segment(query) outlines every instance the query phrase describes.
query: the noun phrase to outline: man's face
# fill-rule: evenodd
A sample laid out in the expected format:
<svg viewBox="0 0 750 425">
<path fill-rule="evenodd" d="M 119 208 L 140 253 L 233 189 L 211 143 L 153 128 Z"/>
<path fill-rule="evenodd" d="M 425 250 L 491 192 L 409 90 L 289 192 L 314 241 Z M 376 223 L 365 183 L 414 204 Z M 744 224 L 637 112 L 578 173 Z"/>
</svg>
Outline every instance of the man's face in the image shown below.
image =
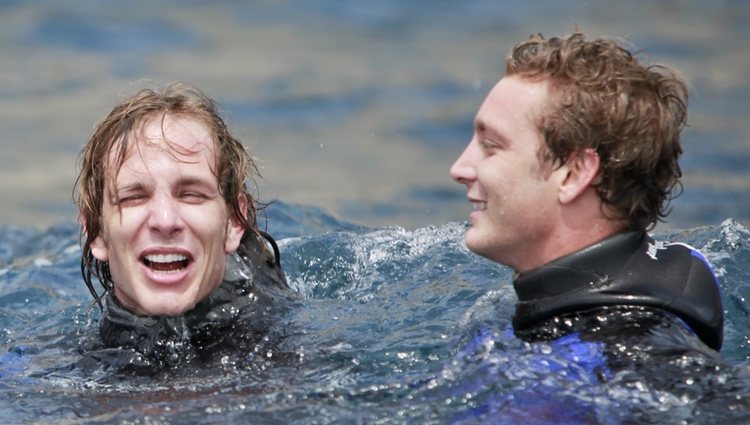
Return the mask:
<svg viewBox="0 0 750 425">
<path fill-rule="evenodd" d="M 178 315 L 191 309 L 222 281 L 225 265 L 225 254 L 236 250 L 243 233 L 241 226 L 229 219 L 226 203 L 219 191 L 217 179 L 211 171 L 211 165 L 215 163 L 215 151 L 208 128 L 187 117 L 167 115 L 162 125 L 160 117 L 149 119 L 141 132 L 135 132 L 124 162 L 114 179 L 106 178 L 102 211 L 102 233 L 92 242 L 92 253 L 98 260 L 109 262 L 116 298 L 129 310 L 142 315 Z M 113 170 L 115 165 L 110 162 L 107 170 Z"/>
<path fill-rule="evenodd" d="M 544 249 L 555 236 L 558 201 L 558 184 L 562 177 L 559 171 L 541 165 L 538 153 L 544 142 L 534 120 L 540 114 L 548 96 L 548 85 L 543 82 L 534 82 L 516 77 L 505 77 L 493 88 L 476 115 L 474 134 L 467 147 L 451 168 L 452 177 L 467 187 L 467 195 L 474 208 L 470 216 L 471 227 L 465 235 L 466 245 L 473 251 L 483 256 L 522 271 L 537 267 L 544 254 Z"/>
</svg>

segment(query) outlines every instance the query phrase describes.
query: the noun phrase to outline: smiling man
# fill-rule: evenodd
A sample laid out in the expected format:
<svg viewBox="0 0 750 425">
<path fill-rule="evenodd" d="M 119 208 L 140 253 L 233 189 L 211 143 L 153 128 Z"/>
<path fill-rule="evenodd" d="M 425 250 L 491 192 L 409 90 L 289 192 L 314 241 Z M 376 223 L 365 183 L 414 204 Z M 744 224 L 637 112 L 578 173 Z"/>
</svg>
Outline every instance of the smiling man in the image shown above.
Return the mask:
<svg viewBox="0 0 750 425">
<path fill-rule="evenodd" d="M 118 104 L 97 128 L 82 153 L 81 170 L 77 183 L 84 238 L 82 268 L 87 287 L 105 311 L 99 329 L 107 346 L 130 347 L 159 360 L 154 350 L 174 338 L 200 349 L 212 344 L 205 341 L 220 338 L 219 328 L 237 328 L 238 322 L 251 324 L 245 335 L 262 333 L 259 324 L 268 322 L 261 317 L 276 300 L 274 294 L 289 292 L 273 239 L 256 228 L 256 204 L 245 187 L 255 168 L 252 159 L 240 142 L 230 134 L 213 101 L 193 86 L 176 82 L 160 92 L 146 89 Z M 244 269 L 235 280 L 225 275 L 228 255 L 238 255 Z M 105 292 L 99 295 L 91 277 L 97 277 Z"/>
<path fill-rule="evenodd" d="M 451 169 L 452 178 L 467 187 L 467 197 L 474 207 L 465 239 L 467 247 L 478 254 L 513 268 L 517 272 L 513 281 L 518 298 L 513 324 L 516 335 L 527 341 L 554 341 L 564 336 L 589 345 L 606 360 L 602 363 L 593 362 L 616 370 L 624 364 L 661 368 L 688 353 L 715 359 L 723 338 L 723 313 L 718 283 L 706 258 L 690 246 L 653 240 L 647 233 L 667 212 L 673 189 L 679 186 L 680 133 L 687 119 L 687 85 L 666 67 L 642 65 L 630 52 L 610 39 L 588 40 L 578 32 L 567 37 L 546 39 L 537 35 L 515 46 L 506 63 L 505 76 L 493 87 L 476 114 L 474 135 Z M 596 372 L 607 377 L 606 367 Z M 653 363 L 637 363 L 648 358 Z"/>
<path fill-rule="evenodd" d="M 244 231 L 240 221 L 230 217 L 227 203 L 221 195 L 217 180 L 212 170 L 216 163 L 215 146 L 207 127 L 191 118 L 177 115 L 154 116 L 144 122 L 134 146 L 127 151 L 117 174 L 104 185 L 101 232 L 91 243 L 91 252 L 97 260 L 108 263 L 114 282 L 114 295 L 123 306 L 138 314 L 165 315 L 178 315 L 192 308 L 222 281 L 226 254 L 237 250 Z M 247 210 L 246 194 L 236 194 L 240 210 Z M 115 158 L 109 157 L 108 169 L 116 169 Z"/>
</svg>

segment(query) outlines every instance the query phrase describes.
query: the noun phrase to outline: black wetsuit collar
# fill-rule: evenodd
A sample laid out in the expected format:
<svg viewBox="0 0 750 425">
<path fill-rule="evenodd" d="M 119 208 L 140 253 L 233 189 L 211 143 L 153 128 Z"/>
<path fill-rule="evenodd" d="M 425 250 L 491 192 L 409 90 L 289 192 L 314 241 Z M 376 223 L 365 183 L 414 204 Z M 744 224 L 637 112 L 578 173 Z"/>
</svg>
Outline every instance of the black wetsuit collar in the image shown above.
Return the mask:
<svg viewBox="0 0 750 425">
<path fill-rule="evenodd" d="M 629 232 L 619 234 L 585 248 L 577 252 L 560 258 L 542 267 L 516 276 L 514 286 L 520 302 L 556 296 L 580 289 L 582 285 L 594 285 L 620 273 L 625 264 L 625 260 L 631 257 L 642 243 L 645 234 L 641 232 Z"/>
<path fill-rule="evenodd" d="M 192 309 L 182 315 L 174 316 L 137 315 L 129 311 L 110 293 L 105 298 L 107 309 L 100 325 L 100 332 L 106 346 L 128 346 L 145 347 L 152 346 L 157 341 L 177 341 L 190 336 L 198 330 L 207 330 L 211 328 L 219 328 L 238 319 L 241 311 L 238 307 L 232 308 L 240 297 L 249 293 L 252 288 L 252 282 L 247 280 L 240 281 L 224 281 Z"/>
</svg>

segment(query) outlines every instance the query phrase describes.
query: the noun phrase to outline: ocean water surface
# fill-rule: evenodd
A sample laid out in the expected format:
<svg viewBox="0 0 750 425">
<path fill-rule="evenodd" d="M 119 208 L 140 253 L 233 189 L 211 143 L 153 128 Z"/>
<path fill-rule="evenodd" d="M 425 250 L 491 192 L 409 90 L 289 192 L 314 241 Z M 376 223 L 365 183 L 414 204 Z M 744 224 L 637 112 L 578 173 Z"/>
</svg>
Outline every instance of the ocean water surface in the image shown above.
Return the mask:
<svg viewBox="0 0 750 425">
<path fill-rule="evenodd" d="M 586 1 L 307 1 L 280 0 L 189 2 L 136 0 L 123 6 L 112 2 L 35 0 L 0 2 L 0 206 L 0 423 L 461 423 L 494 418 L 501 423 L 748 423 L 750 348 L 750 123 L 747 119 L 750 65 L 750 2 L 740 0 Z M 625 40 L 648 59 L 677 67 L 691 85 L 689 127 L 683 132 L 683 190 L 668 221 L 655 228 L 655 237 L 689 243 L 703 251 L 720 275 L 726 319 L 723 355 L 729 367 L 678 384 L 682 389 L 718 385 L 723 391 L 698 398 L 654 390 L 645 382 L 592 385 L 556 345 L 522 343 L 508 332 L 515 302 L 511 270 L 472 255 L 461 241 L 469 208 L 463 188 L 451 181 L 447 171 L 470 137 L 474 112 L 503 70 L 503 58 L 513 44 L 538 31 L 548 36 L 570 33 L 576 26 L 593 36 L 607 35 Z M 81 278 L 77 220 L 71 194 L 79 150 L 115 101 L 141 87 L 175 79 L 196 83 L 220 103 L 234 132 L 257 158 L 262 177 L 258 179 L 258 198 L 270 203 L 261 221 L 281 245 L 283 270 L 303 301 L 275 324 L 287 336 L 276 344 L 260 345 L 249 363 L 230 357 L 193 369 L 170 370 L 156 377 L 123 376 L 110 366 L 116 358 L 88 363 L 84 348 L 96 340 L 98 313 Z M 466 345 L 482 329 L 489 344 L 469 349 Z"/>
<path fill-rule="evenodd" d="M 292 287 L 302 295 L 302 301 L 272 325 L 284 335 L 283 342 L 260 342 L 255 350 L 201 364 L 188 364 L 150 377 L 117 372 L 117 350 L 96 352 L 96 361 L 86 356 L 85 347 L 98 338 L 98 312 L 80 278 L 78 233 L 74 222 L 41 230 L 3 229 L 0 265 L 0 422 L 5 423 L 332 423 L 467 423 L 493 421 L 501 423 L 743 423 L 750 420 L 750 326 L 746 299 L 750 296 L 750 231 L 732 218 L 721 224 L 655 235 L 660 238 L 689 243 L 703 250 L 720 276 L 727 316 L 723 355 L 729 366 L 674 383 L 675 393 L 650 387 L 649 381 L 594 383 L 562 347 L 552 343 L 527 344 L 515 338 L 510 330 L 515 298 L 510 270 L 469 253 L 462 241 L 465 224 L 457 221 L 410 230 L 399 227 L 368 228 L 337 220 L 319 209 L 279 202 L 265 209 L 270 232 L 278 236 L 283 266 Z M 480 347 L 466 348 L 478 331 L 489 335 Z M 685 386 L 700 396 L 684 396 Z"/>
</svg>

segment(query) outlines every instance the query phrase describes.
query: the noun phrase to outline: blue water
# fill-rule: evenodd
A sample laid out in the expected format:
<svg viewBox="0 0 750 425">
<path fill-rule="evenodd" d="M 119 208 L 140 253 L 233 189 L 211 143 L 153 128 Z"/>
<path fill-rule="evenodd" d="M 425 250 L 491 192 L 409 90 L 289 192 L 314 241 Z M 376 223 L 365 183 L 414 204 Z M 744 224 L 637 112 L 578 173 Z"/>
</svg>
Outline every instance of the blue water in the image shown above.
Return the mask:
<svg viewBox="0 0 750 425">
<path fill-rule="evenodd" d="M 267 349 L 261 342 L 254 361 L 241 366 L 229 357 L 190 370 L 183 368 L 152 377 L 122 377 L 102 363 L 81 367 L 82 347 L 97 337 L 97 312 L 79 275 L 78 232 L 73 222 L 42 229 L 5 227 L 0 234 L 0 423 L 51 422 L 108 423 L 460 423 L 488 405 L 501 423 L 580 423 L 581 416 L 602 423 L 620 423 L 638 414 L 639 423 L 679 423 L 697 418 L 700 423 L 737 423 L 748 418 L 749 412 L 732 410 L 730 401 L 750 397 L 750 317 L 746 301 L 750 294 L 750 231 L 730 218 L 718 226 L 701 227 L 655 236 L 693 244 L 705 253 L 720 275 L 727 318 L 723 356 L 731 366 L 715 379 L 740 383 L 723 394 L 720 406 L 653 390 L 647 382 L 633 384 L 597 383 L 565 351 L 565 344 L 523 343 L 508 331 L 515 301 L 510 270 L 472 255 L 461 242 L 465 223 L 453 222 L 411 230 L 396 227 L 368 228 L 339 220 L 317 208 L 278 202 L 264 210 L 269 231 L 279 239 L 283 266 L 291 286 L 303 296 L 303 301 L 274 324 L 286 334 L 283 342 Z M 480 328 L 485 335 L 481 347 L 465 348 Z"/>
<path fill-rule="evenodd" d="M 0 277 L 0 423 L 82 422 L 87 423 L 458 423 L 489 406 L 504 423 L 575 423 L 575 417 L 616 424 L 635 414 L 644 423 L 750 423 L 731 401 L 750 398 L 748 370 L 750 359 L 750 189 L 750 125 L 746 113 L 750 92 L 750 2 L 742 0 L 570 1 L 329 0 L 106 2 L 86 0 L 0 0 Z M 593 36 L 624 38 L 654 60 L 678 67 L 691 85 L 689 127 L 683 132 L 685 192 L 676 200 L 668 223 L 657 227 L 657 237 L 687 242 L 703 250 L 720 273 L 727 319 L 723 355 L 732 368 L 710 376 L 729 385 L 721 395 L 701 401 L 652 390 L 647 383 L 597 385 L 565 357 L 565 347 L 523 343 L 507 333 L 515 303 L 510 270 L 471 255 L 461 243 L 468 206 L 463 188 L 451 181 L 447 171 L 470 137 L 473 115 L 503 68 L 503 57 L 513 44 L 538 31 L 548 36 L 571 32 L 575 25 Z M 97 339 L 97 312 L 80 277 L 76 211 L 70 200 L 77 154 L 94 127 L 123 91 L 141 79 L 161 81 L 184 80 L 198 84 L 222 105 L 234 132 L 261 162 L 260 200 L 283 199 L 266 210 L 268 229 L 280 242 L 285 273 L 304 301 L 276 324 L 288 334 L 281 345 L 255 352 L 255 361 L 241 366 L 231 358 L 193 370 L 177 370 L 156 378 L 122 377 L 102 364 L 81 367 L 85 348 Z M 486 331 L 484 344 L 468 352 L 466 346 L 481 328 Z"/>
<path fill-rule="evenodd" d="M 184 1 L 0 0 L 0 196 L 0 226 L 47 226 L 77 217 L 70 199 L 77 155 L 93 128 L 118 99 L 151 82 L 183 80 L 197 84 L 221 104 L 233 132 L 259 160 L 263 177 L 259 197 L 318 206 L 343 219 L 372 226 L 399 225 L 410 229 L 466 219 L 468 208 L 463 187 L 451 181 L 448 170 L 471 136 L 473 117 L 484 97 L 503 72 L 503 59 L 514 44 L 537 32 L 550 36 L 572 32 L 576 26 L 593 37 L 611 36 L 644 51 L 640 58 L 676 67 L 690 84 L 689 126 L 683 132 L 685 192 L 674 204 L 668 228 L 685 228 L 720 224 L 726 217 L 750 221 L 750 126 L 746 111 L 750 96 L 750 24 L 750 2 L 743 0 L 633 0 L 627 3 L 604 0 L 483 0 L 461 1 L 439 0 L 362 0 Z"/>
</svg>

